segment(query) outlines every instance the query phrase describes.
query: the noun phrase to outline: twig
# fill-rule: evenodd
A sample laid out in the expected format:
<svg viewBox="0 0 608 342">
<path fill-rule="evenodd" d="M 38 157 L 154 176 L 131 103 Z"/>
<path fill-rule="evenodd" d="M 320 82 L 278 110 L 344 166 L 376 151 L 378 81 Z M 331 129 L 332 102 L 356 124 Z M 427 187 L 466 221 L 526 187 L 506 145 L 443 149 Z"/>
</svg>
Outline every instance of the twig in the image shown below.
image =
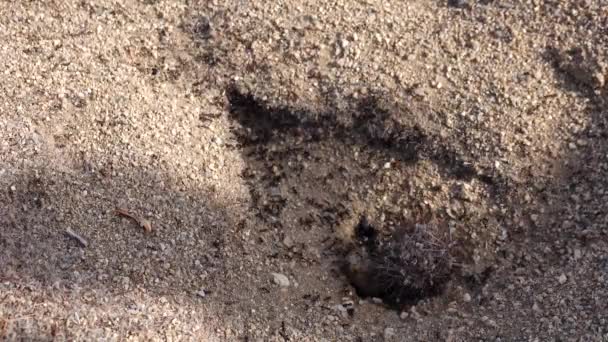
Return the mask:
<svg viewBox="0 0 608 342">
<path fill-rule="evenodd" d="M 152 230 L 151 222 L 144 218 L 141 218 L 133 214 L 126 209 L 122 208 L 117 208 L 115 211 L 117 215 L 126 217 L 131 219 L 135 221 L 139 226 L 143 228 L 146 233 L 150 233 Z"/>
<path fill-rule="evenodd" d="M 68 228 L 67 228 L 65 232 L 66 235 L 75 240 L 83 247 L 87 247 L 88 245 L 88 241 L 78 234 L 73 231 L 72 229 Z"/>
</svg>

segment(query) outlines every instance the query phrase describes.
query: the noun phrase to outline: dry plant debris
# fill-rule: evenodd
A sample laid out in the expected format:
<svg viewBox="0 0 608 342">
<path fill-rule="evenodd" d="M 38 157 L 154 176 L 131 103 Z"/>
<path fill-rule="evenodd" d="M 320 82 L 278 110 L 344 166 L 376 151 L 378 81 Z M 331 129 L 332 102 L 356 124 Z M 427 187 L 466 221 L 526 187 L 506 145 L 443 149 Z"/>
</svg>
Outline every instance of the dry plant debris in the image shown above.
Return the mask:
<svg viewBox="0 0 608 342">
<path fill-rule="evenodd" d="M 88 241 L 84 238 L 75 232 L 70 228 L 67 228 L 65 232 L 65 234 L 76 241 L 83 247 L 87 247 L 88 245 Z"/>
<path fill-rule="evenodd" d="M 117 208 L 115 211 L 118 216 L 126 217 L 131 219 L 135 221 L 141 228 L 143 228 L 146 233 L 151 233 L 152 231 L 152 226 L 150 221 L 149 220 L 135 214 L 128 210 L 124 208 Z"/>
</svg>

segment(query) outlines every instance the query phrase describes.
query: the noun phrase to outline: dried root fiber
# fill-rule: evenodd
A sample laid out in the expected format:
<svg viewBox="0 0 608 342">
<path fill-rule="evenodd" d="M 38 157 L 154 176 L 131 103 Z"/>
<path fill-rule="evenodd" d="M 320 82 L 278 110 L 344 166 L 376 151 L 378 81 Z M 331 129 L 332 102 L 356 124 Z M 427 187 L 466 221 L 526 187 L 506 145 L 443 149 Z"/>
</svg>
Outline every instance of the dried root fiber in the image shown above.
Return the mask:
<svg viewBox="0 0 608 342">
<path fill-rule="evenodd" d="M 414 304 L 423 298 L 430 297 L 440 294 L 451 277 L 453 267 L 449 241 L 436 237 L 427 225 L 415 225 L 398 229 L 390 236 L 386 238 L 381 238 L 375 229 L 363 217 L 356 230 L 359 243 L 348 255 L 344 267 L 345 274 L 361 297 L 379 297 L 388 305 L 399 307 L 410 304 Z"/>
</svg>

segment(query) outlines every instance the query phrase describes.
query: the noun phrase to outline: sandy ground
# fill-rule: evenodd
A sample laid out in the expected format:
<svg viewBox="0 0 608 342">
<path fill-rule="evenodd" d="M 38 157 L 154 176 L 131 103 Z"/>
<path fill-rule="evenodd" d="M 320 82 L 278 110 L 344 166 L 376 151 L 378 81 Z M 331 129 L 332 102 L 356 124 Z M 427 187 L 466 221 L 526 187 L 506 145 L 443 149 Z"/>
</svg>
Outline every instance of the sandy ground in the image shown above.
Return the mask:
<svg viewBox="0 0 608 342">
<path fill-rule="evenodd" d="M 608 341 L 608 228 L 608 14 L 605 1 L 416 0 L 412 1 L 239 1 L 87 1 L 1 2 L 0 10 L 0 335 L 4 340 L 389 341 Z M 456 265 L 443 293 L 394 308 L 360 295 L 341 271 L 340 262 L 356 242 L 354 229 L 363 214 L 389 239 L 403 226 L 416 222 L 451 240 Z"/>
</svg>

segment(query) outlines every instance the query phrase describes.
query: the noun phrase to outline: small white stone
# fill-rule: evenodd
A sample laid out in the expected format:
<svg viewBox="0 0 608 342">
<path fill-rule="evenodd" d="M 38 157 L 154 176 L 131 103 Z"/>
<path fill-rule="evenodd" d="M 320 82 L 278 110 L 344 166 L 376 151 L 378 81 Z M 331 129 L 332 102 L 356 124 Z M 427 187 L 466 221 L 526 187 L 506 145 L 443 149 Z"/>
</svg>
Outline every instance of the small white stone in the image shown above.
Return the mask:
<svg viewBox="0 0 608 342">
<path fill-rule="evenodd" d="M 283 244 L 288 248 L 292 248 L 294 245 L 294 241 L 288 236 L 286 236 L 283 240 Z"/>
<path fill-rule="evenodd" d="M 535 214 L 532 214 L 530 217 L 532 221 L 532 222 L 537 223 L 537 222 L 539 219 L 539 215 Z"/>
<path fill-rule="evenodd" d="M 337 312 L 344 318 L 346 318 L 348 317 L 348 313 L 346 308 L 342 305 L 339 304 L 334 307 Z"/>
<path fill-rule="evenodd" d="M 567 280 L 567 276 L 565 274 L 561 274 L 558 279 L 559 283 L 561 284 L 565 284 Z"/>
<path fill-rule="evenodd" d="M 279 273 L 271 273 L 274 283 L 275 283 L 281 287 L 289 287 L 290 283 L 290 282 L 287 276 L 284 275 Z"/>
<path fill-rule="evenodd" d="M 463 296 L 463 298 L 464 302 L 468 302 L 467 303 L 471 301 L 472 299 L 470 294 L 466 293 Z"/>
<path fill-rule="evenodd" d="M 385 340 L 389 340 L 393 338 L 395 335 L 395 330 L 392 328 L 388 327 L 384 329 L 384 338 Z"/>
</svg>

